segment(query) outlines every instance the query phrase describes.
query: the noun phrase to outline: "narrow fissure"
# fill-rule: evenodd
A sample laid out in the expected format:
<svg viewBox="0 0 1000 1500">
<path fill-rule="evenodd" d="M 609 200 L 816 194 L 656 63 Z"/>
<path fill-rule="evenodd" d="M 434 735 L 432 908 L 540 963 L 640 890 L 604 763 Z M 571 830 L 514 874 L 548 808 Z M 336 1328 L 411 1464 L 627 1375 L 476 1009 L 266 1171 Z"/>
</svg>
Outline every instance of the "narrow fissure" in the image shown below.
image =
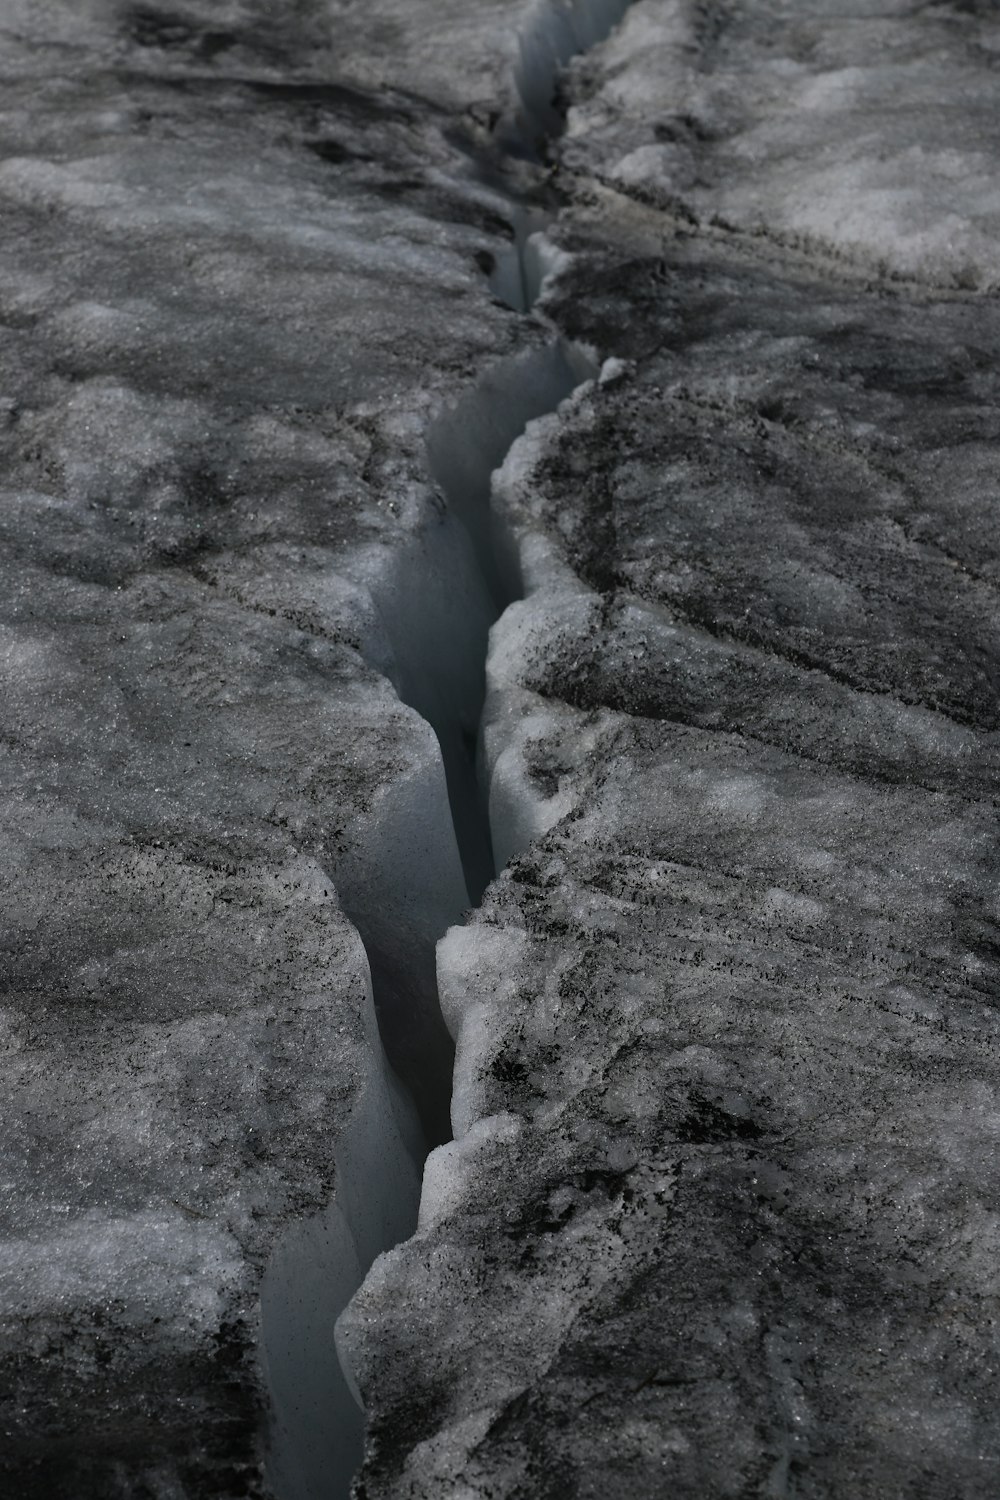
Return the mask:
<svg viewBox="0 0 1000 1500">
<path fill-rule="evenodd" d="M 445 516 L 420 539 L 420 555 L 406 555 L 378 601 L 396 662 L 398 694 L 435 732 L 435 763 L 421 767 L 352 864 L 336 873 L 343 909 L 357 929 L 368 957 L 379 1036 L 373 1038 L 373 1073 L 336 1160 L 337 1201 L 323 1214 L 288 1233 L 269 1264 L 261 1299 L 261 1348 L 273 1404 L 269 1468 L 275 1493 L 283 1500 L 342 1500 L 363 1457 L 364 1415 L 353 1377 L 334 1349 L 333 1326 L 379 1253 L 407 1238 L 415 1229 L 423 1161 L 428 1149 L 448 1139 L 454 1046 L 441 1017 L 436 982 L 436 941 L 478 904 L 494 872 L 486 780 L 479 773 L 479 742 L 490 628 L 517 595 L 498 562 L 490 503 L 491 478 L 529 422 L 551 411 L 596 370 L 586 350 L 555 339 L 500 362 L 432 426 L 427 439 L 428 470 L 447 501 Z M 622 18 L 632 0 L 539 0 L 519 33 L 518 114 L 498 126 L 498 139 L 511 156 L 536 157 L 562 127 L 556 95 L 561 70 L 571 57 L 603 40 Z M 528 314 L 538 299 L 546 271 L 542 242 L 546 215 L 511 199 L 511 259 L 493 269 L 490 286 L 519 313 Z M 392 1070 L 378 1067 L 382 1048 Z"/>
</svg>

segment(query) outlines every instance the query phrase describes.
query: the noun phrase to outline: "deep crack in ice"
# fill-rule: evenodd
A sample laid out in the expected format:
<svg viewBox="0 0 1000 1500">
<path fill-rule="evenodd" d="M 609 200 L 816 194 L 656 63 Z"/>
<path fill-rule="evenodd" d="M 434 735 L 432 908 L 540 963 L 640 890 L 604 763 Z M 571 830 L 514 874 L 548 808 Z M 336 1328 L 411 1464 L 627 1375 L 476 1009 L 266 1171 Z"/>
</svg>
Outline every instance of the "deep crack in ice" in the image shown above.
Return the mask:
<svg viewBox="0 0 1000 1500">
<path fill-rule="evenodd" d="M 399 841 L 384 832 L 358 880 L 339 872 L 340 902 L 365 942 L 381 1034 L 390 1059 L 408 1050 L 404 1030 L 414 991 L 421 993 L 417 1019 L 433 1030 L 431 1076 L 422 1078 L 415 1094 L 428 1148 L 450 1138 L 448 1115 L 454 1054 L 436 999 L 435 944 L 462 919 L 467 899 L 476 906 L 495 871 L 486 791 L 478 770 L 489 629 L 517 595 L 518 581 L 499 559 L 490 507 L 491 479 L 529 423 L 553 410 L 597 369 L 590 351 L 555 336 L 550 343 L 495 364 L 464 398 L 434 421 L 427 438 L 428 468 L 447 501 L 447 513 L 423 554 L 405 560 L 411 574 L 378 599 L 399 672 L 398 695 L 431 726 L 440 745 L 453 824 L 467 889 L 460 893 L 444 870 L 414 869 L 406 860 L 408 818 L 426 816 L 427 792 L 400 810 Z M 362 1405 L 346 1362 L 331 1350 L 324 1330 L 350 1299 L 375 1257 L 407 1236 L 417 1221 L 410 1166 L 419 1149 L 414 1133 L 396 1125 L 407 1104 L 373 1110 L 371 1088 L 364 1118 L 357 1118 L 337 1157 L 337 1200 L 328 1212 L 287 1234 L 270 1266 L 262 1297 L 262 1340 L 277 1415 L 271 1472 L 281 1500 L 312 1500 L 346 1493 L 363 1452 Z M 496 136 L 510 154 L 536 157 L 562 126 L 555 95 L 560 71 L 573 56 L 607 37 L 632 0 L 541 0 L 521 27 L 516 86 L 521 105 L 515 119 L 500 122 Z M 514 236 L 509 256 L 493 267 L 490 278 L 494 292 L 520 313 L 529 313 L 540 295 L 549 266 L 544 231 L 547 215 L 510 197 L 510 220 Z M 430 923 L 406 921 L 408 890 L 442 885 Z M 458 634 L 447 608 L 437 607 L 456 594 L 466 602 Z"/>
</svg>

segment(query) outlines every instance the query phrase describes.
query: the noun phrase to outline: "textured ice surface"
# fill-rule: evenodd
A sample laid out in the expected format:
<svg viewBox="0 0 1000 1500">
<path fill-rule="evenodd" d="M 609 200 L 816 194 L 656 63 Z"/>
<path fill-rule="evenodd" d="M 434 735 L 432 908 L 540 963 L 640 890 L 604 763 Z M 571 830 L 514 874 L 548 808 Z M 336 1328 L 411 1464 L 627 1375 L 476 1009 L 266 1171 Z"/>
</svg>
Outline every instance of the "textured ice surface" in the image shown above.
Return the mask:
<svg viewBox="0 0 1000 1500">
<path fill-rule="evenodd" d="M 508 863 L 471 923 L 438 945 L 442 1008 L 456 1039 L 455 1140 L 429 1159 L 417 1236 L 378 1262 L 340 1327 L 372 1410 L 363 1492 L 371 1497 L 692 1496 L 993 1496 L 1000 1486 L 997 1392 L 998 849 L 997 370 L 1000 336 L 992 284 L 991 11 L 979 6 L 688 7 L 643 0 L 611 44 L 578 68 L 571 134 L 558 155 L 569 202 L 549 235 L 568 257 L 544 302 L 558 326 L 612 358 L 597 381 L 516 444 L 493 488 L 504 573 L 525 592 L 492 630 L 484 736 L 495 849 Z M 913 147 L 954 150 L 954 178 L 915 166 Z M 666 192 L 666 145 L 686 142 L 691 175 Z M 974 152 L 989 180 L 963 186 Z"/>
<path fill-rule="evenodd" d="M 425 1126 L 437 1140 L 452 1042 L 436 1011 L 434 944 L 487 865 L 486 840 L 471 830 L 481 659 L 496 606 L 524 593 L 493 629 L 480 745 L 496 853 L 505 868 L 467 927 L 453 927 L 437 950 L 442 1008 L 455 1048 L 454 1141 L 431 1155 L 415 1238 L 377 1261 L 337 1335 L 371 1414 L 360 1496 L 994 1496 L 1000 1486 L 997 1422 L 997 390 L 995 20 L 988 6 L 638 3 L 557 96 L 554 69 L 621 15 L 618 1 L 178 0 L 176 5 L 7 1 L 0 9 L 0 757 L 4 760 L 0 1477 L 12 1495 L 73 1500 L 343 1494 L 359 1438 L 332 1326 L 358 1278 L 413 1222 L 421 1144 L 416 1115 L 385 1063 L 377 1024 Z M 527 418 L 549 409 L 609 355 L 598 378 L 511 450 L 492 489 L 487 478 Z M 543 292 L 546 313 L 572 345 L 503 306 Z M 545 233 L 541 154 L 564 197 Z"/>
<path fill-rule="evenodd" d="M 925 5 L 899 0 L 843 5 L 817 0 L 752 0 L 710 7 L 693 0 L 639 0 L 607 47 L 583 63 L 580 102 L 571 116 L 566 162 L 628 194 L 716 232 L 746 236 L 892 276 L 910 277 L 944 287 L 996 288 L 1000 275 L 996 246 L 1000 199 L 995 167 L 1000 131 L 995 104 L 995 66 L 1000 47 L 1000 17 L 989 3 Z"/>
<path fill-rule="evenodd" d="M 424 449 L 429 426 L 499 360 L 538 349 L 548 337 L 495 302 L 483 270 L 511 241 L 500 200 L 472 163 L 477 125 L 451 106 L 464 59 L 485 76 L 499 7 L 464 8 L 476 59 L 454 38 L 449 67 L 403 92 L 419 8 L 289 5 L 6 4 L 0 8 L 0 674 L 4 889 L 0 1304 L 0 1490 L 17 1497 L 221 1496 L 343 1494 L 359 1420 L 336 1406 L 335 1315 L 373 1255 L 412 1227 L 422 1133 L 387 1069 L 375 1020 L 432 1136 L 442 1136 L 452 1049 L 436 1010 L 432 943 L 467 903 L 438 742 L 430 726 L 436 697 L 460 699 L 481 667 L 490 608 L 464 533 L 431 474 Z M 428 56 L 443 7 L 423 7 Z"/>
<path fill-rule="evenodd" d="M 577 813 L 510 865 L 472 928 L 441 945 L 443 1002 L 458 1035 L 457 1143 L 431 1159 L 418 1238 L 385 1260 L 360 1297 L 360 1315 L 376 1304 L 381 1344 L 371 1488 L 388 1493 L 629 1495 L 774 1493 L 904 1495 L 927 1480 L 929 1493 L 993 1494 L 1000 1464 L 993 1415 L 997 1225 L 993 1181 L 997 1041 L 988 935 L 995 921 L 993 810 L 959 798 L 864 783 L 724 733 L 610 717 L 595 768 L 576 772 Z"/>
</svg>

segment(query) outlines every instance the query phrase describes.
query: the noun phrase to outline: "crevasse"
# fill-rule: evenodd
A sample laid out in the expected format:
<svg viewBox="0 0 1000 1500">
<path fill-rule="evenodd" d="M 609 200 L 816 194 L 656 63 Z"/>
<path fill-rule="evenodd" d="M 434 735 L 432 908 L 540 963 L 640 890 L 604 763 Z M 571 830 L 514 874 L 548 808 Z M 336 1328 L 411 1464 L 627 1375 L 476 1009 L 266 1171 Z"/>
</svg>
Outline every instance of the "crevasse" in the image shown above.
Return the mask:
<svg viewBox="0 0 1000 1500">
<path fill-rule="evenodd" d="M 550 412 L 597 371 L 591 352 L 554 337 L 551 342 L 495 364 L 427 433 L 427 467 L 447 501 L 447 514 L 382 577 L 375 600 L 394 654 L 398 695 L 434 730 L 427 757 L 379 812 L 363 852 L 336 875 L 341 900 L 365 947 L 372 983 L 372 1073 L 359 1090 L 360 1103 L 336 1156 L 336 1199 L 324 1214 L 290 1229 L 267 1267 L 262 1293 L 260 1343 L 272 1404 L 269 1474 L 279 1500 L 334 1500 L 347 1494 L 362 1453 L 364 1418 L 355 1384 L 334 1343 L 333 1326 L 377 1256 L 410 1235 L 416 1225 L 422 1162 L 428 1148 L 447 1139 L 453 1047 L 439 1012 L 435 970 L 436 942 L 479 900 L 494 872 L 487 795 L 478 752 L 490 627 L 515 597 L 512 569 L 501 567 L 490 504 L 491 477 L 530 421 Z M 505 147 L 522 156 L 537 156 L 562 125 L 555 98 L 560 70 L 572 56 L 600 42 L 622 18 L 631 0 L 539 0 L 521 21 L 515 81 L 518 107 L 497 129 Z M 520 313 L 532 310 L 548 270 L 543 216 L 510 199 L 511 261 L 494 272 L 491 286 Z M 412 1101 L 385 1061 L 385 1055 L 419 1064 L 419 1077 L 409 1068 Z"/>
</svg>

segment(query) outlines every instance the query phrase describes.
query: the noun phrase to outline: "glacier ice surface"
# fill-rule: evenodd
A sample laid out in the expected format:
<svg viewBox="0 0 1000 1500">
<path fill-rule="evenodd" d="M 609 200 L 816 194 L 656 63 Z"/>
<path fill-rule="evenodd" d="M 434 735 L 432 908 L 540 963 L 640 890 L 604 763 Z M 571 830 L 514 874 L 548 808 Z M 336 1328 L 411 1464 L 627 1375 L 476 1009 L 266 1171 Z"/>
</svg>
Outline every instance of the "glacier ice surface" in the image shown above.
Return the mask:
<svg viewBox="0 0 1000 1500">
<path fill-rule="evenodd" d="M 457 1045 L 452 1142 L 429 1159 L 417 1235 L 380 1259 L 339 1325 L 371 1414 L 363 1483 L 367 1496 L 824 1496 L 994 1495 L 1000 1474 L 996 1405 L 997 839 L 997 321 L 993 296 L 992 11 L 978 6 L 705 6 L 639 0 L 613 38 L 573 69 L 568 133 L 555 152 L 567 199 L 545 236 L 561 257 L 542 307 L 563 334 L 611 358 L 597 379 L 516 442 L 493 485 L 493 522 L 514 601 L 491 631 L 483 737 L 494 847 L 504 867 L 468 926 L 451 930 L 437 949 L 442 1008 Z"/>
</svg>

